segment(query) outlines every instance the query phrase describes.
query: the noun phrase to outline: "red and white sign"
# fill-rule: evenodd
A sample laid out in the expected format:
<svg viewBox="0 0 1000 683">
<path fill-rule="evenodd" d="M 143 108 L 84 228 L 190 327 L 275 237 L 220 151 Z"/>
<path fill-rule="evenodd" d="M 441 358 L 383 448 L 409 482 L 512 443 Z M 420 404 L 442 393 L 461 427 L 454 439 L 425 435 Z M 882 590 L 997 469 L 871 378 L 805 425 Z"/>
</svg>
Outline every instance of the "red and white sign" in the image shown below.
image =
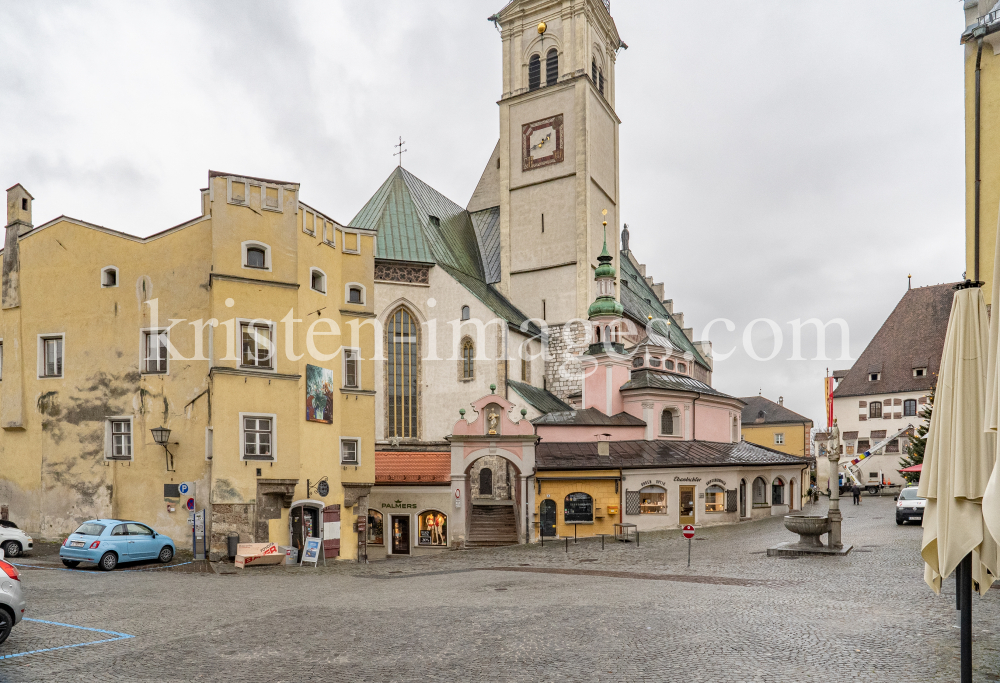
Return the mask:
<svg viewBox="0 0 1000 683">
<path fill-rule="evenodd" d="M 682 531 L 684 538 L 691 540 L 695 535 L 695 530 L 694 526 L 690 525 L 685 525 Z"/>
</svg>

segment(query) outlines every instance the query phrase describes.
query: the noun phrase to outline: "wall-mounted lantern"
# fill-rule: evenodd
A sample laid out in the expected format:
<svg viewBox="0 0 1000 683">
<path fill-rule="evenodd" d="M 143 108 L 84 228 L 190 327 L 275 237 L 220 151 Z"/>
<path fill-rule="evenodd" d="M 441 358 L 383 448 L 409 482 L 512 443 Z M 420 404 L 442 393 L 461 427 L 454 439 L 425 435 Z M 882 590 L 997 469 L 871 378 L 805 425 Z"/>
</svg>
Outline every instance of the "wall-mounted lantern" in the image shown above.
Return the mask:
<svg viewBox="0 0 1000 683">
<path fill-rule="evenodd" d="M 173 456 L 167 447 L 172 443 L 168 441 L 171 431 L 169 428 L 161 427 L 151 429 L 152 435 L 155 443 L 163 447 L 165 451 L 165 455 L 167 470 L 169 472 L 176 471 L 173 467 Z M 176 441 L 171 445 L 177 445 Z"/>
</svg>

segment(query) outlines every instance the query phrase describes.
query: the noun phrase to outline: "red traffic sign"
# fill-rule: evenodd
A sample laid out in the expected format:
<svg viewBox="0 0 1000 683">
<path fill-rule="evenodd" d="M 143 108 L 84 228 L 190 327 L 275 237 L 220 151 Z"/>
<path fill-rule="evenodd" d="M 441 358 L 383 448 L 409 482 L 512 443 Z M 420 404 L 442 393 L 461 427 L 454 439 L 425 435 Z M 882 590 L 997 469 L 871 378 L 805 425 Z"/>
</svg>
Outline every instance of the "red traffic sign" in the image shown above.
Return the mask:
<svg viewBox="0 0 1000 683">
<path fill-rule="evenodd" d="M 691 540 L 695 535 L 695 530 L 694 526 L 690 525 L 685 525 L 683 528 L 683 534 L 684 538 Z"/>
</svg>

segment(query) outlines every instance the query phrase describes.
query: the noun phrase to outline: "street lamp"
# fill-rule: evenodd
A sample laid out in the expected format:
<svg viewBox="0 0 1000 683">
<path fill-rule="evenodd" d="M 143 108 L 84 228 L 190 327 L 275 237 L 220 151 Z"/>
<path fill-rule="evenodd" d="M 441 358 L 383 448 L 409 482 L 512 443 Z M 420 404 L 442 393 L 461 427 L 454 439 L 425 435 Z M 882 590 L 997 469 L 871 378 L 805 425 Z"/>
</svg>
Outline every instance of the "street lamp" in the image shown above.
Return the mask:
<svg viewBox="0 0 1000 683">
<path fill-rule="evenodd" d="M 169 443 L 170 429 L 161 426 L 161 427 L 151 429 L 152 435 L 155 443 L 163 447 L 165 452 L 167 471 L 176 471 L 172 468 L 173 456 L 167 447 Z"/>
</svg>

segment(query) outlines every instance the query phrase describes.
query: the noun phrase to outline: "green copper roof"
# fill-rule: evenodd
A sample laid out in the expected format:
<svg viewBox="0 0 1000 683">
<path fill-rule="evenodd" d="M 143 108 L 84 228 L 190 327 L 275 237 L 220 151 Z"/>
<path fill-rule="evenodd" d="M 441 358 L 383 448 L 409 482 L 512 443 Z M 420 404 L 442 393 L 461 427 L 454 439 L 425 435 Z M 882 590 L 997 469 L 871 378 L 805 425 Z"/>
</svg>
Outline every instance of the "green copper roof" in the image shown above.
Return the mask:
<svg viewBox="0 0 1000 683">
<path fill-rule="evenodd" d="M 595 279 L 608 278 L 615 278 L 616 272 L 612 265 L 613 259 L 607 250 L 606 230 L 605 228 L 604 242 L 602 251 L 598 258 L 600 264 L 595 271 Z"/>
<path fill-rule="evenodd" d="M 349 226 L 377 230 L 375 258 L 436 264 L 440 266 L 501 318 L 519 328 L 528 318 L 488 282 L 480 249 L 481 238 L 468 212 L 401 167 L 397 167 L 356 216 L 350 221 Z M 530 322 L 525 329 L 530 335 L 541 335 L 541 330 Z"/>
<path fill-rule="evenodd" d="M 612 296 L 598 296 L 588 309 L 588 317 L 593 318 L 599 316 L 621 316 L 624 310 L 621 304 Z M 607 249 L 606 228 L 605 226 L 603 249 L 598 258 L 600 264 L 595 271 L 595 280 L 609 280 L 614 281 L 616 272 L 611 264 L 613 260 Z M 614 292 L 613 285 L 610 290 Z"/>
<path fill-rule="evenodd" d="M 545 389 L 539 388 L 526 383 L 512 380 L 508 380 L 508 386 L 513 390 L 530 405 L 543 414 L 547 414 L 553 412 L 560 412 L 573 410 L 570 406 Z"/>
<path fill-rule="evenodd" d="M 710 370 L 710 366 L 656 296 L 643 277 L 631 262 L 628 252 L 621 252 L 619 260 L 621 271 L 620 299 L 626 315 L 641 325 L 649 324 L 648 316 L 653 316 L 653 331 L 658 335 L 667 338 L 673 346 L 680 350 L 691 353 L 696 363 Z"/>
</svg>

